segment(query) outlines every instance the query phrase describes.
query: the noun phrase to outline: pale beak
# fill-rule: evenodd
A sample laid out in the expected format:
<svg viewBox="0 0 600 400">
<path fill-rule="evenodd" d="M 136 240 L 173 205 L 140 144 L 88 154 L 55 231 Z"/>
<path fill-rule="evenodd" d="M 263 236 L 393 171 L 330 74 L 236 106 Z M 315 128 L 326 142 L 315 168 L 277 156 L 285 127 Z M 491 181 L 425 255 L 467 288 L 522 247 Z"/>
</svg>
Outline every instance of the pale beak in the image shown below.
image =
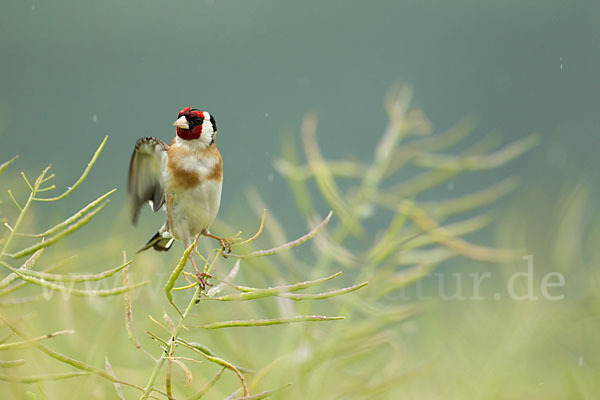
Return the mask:
<svg viewBox="0 0 600 400">
<path fill-rule="evenodd" d="M 189 129 L 189 125 L 187 120 L 185 116 L 182 116 L 174 122 L 173 125 L 174 126 L 178 128 L 185 129 Z"/>
</svg>

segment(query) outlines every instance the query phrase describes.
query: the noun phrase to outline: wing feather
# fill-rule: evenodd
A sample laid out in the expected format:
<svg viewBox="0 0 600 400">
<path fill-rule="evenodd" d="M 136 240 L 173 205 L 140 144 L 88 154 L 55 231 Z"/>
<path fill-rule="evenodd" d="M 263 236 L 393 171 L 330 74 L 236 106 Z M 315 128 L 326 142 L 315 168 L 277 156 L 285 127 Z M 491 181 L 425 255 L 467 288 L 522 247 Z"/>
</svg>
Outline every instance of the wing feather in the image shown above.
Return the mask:
<svg viewBox="0 0 600 400">
<path fill-rule="evenodd" d="M 166 165 L 167 152 L 169 146 L 161 140 L 153 137 L 145 137 L 137 140 L 130 162 L 128 181 L 128 191 L 132 221 L 135 226 L 142 205 L 146 202 L 150 202 L 154 213 L 161 208 L 165 201 L 163 178 L 163 172 Z"/>
</svg>

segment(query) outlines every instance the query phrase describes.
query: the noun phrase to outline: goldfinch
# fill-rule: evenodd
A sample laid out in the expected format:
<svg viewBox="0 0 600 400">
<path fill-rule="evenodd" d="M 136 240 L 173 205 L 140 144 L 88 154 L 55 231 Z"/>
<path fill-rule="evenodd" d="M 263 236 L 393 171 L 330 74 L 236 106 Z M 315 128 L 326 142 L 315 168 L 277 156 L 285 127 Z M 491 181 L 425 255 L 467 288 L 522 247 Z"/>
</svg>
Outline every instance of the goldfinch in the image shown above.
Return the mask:
<svg viewBox="0 0 600 400">
<path fill-rule="evenodd" d="M 158 251 L 168 251 L 174 240 L 181 240 L 187 249 L 199 235 L 207 236 L 218 240 L 221 246 L 231 251 L 229 240 L 211 234 L 209 228 L 216 217 L 220 206 L 223 177 L 222 159 L 215 143 L 217 128 L 214 117 L 207 112 L 187 107 L 179 112 L 178 118 L 173 124 L 176 128 L 176 135 L 169 145 L 155 137 L 143 137 L 136 142 L 130 163 L 128 181 L 128 192 L 132 222 L 135 226 L 142 205 L 148 201 L 154 213 L 164 207 L 167 215 L 167 220 L 157 233 L 138 252 L 153 248 Z M 199 273 L 191 256 L 190 257 L 200 283 L 204 285 L 203 274 Z"/>
</svg>

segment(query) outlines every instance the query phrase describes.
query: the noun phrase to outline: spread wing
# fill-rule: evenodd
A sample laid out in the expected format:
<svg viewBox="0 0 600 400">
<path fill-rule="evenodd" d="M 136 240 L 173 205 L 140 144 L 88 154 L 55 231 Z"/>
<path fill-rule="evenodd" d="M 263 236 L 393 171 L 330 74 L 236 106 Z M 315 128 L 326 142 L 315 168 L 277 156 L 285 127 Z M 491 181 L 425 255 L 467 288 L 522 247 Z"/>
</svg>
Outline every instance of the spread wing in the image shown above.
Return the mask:
<svg viewBox="0 0 600 400">
<path fill-rule="evenodd" d="M 142 205 L 148 201 L 151 205 L 154 212 L 158 211 L 165 202 L 165 198 L 163 180 L 163 172 L 166 165 L 168 145 L 159 139 L 151 137 L 145 137 L 137 140 L 130 162 L 128 181 L 128 191 L 131 214 L 133 224 L 136 224 L 139 213 Z"/>
</svg>

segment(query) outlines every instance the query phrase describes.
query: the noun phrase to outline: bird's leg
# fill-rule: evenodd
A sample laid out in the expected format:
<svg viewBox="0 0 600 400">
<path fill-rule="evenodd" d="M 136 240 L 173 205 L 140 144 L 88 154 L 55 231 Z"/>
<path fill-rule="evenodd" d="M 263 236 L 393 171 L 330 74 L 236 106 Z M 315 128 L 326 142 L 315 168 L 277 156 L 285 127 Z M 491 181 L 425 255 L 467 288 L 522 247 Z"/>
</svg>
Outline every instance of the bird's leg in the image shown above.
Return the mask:
<svg viewBox="0 0 600 400">
<path fill-rule="evenodd" d="M 193 253 L 194 252 L 190 253 L 189 258 L 192 264 L 195 271 L 197 280 L 199 285 L 203 292 L 205 290 L 206 286 L 212 286 L 207 280 L 207 274 L 204 272 L 201 273 L 196 266 L 194 261 L 193 258 Z"/>
<path fill-rule="evenodd" d="M 193 266 L 196 273 L 196 277 L 199 284 L 202 290 L 205 290 L 206 286 L 206 282 L 203 277 L 203 273 L 200 273 L 194 262 L 192 254 L 190 254 L 189 258 Z"/>
<path fill-rule="evenodd" d="M 218 241 L 223 250 L 223 253 L 225 253 L 225 249 L 227 248 L 227 253 L 231 253 L 231 241 L 230 239 L 216 236 L 207 231 L 206 231 L 202 233 L 203 235 L 214 239 Z"/>
</svg>

